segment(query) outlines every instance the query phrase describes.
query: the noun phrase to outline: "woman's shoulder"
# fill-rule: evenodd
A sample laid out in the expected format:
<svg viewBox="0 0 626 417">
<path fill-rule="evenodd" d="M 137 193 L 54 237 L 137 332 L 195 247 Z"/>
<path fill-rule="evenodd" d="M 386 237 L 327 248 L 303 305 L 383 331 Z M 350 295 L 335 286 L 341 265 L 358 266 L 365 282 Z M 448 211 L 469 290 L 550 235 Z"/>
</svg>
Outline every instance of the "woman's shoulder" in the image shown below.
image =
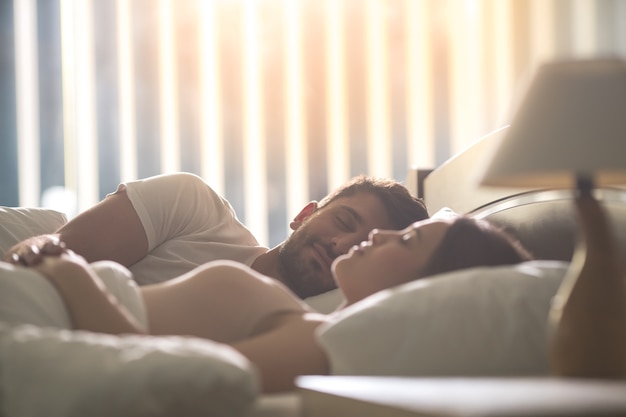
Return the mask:
<svg viewBox="0 0 626 417">
<path fill-rule="evenodd" d="M 260 273 L 248 266 L 234 261 L 226 260 L 219 260 L 205 264 L 197 269 L 201 271 L 205 269 L 210 276 L 218 278 L 223 291 L 226 293 L 230 292 L 238 294 L 239 297 L 252 301 L 256 304 L 266 304 L 277 309 L 283 308 L 289 311 L 294 310 L 306 312 L 312 310 L 309 306 L 298 297 L 287 287 L 276 279 L 270 277 Z"/>
</svg>

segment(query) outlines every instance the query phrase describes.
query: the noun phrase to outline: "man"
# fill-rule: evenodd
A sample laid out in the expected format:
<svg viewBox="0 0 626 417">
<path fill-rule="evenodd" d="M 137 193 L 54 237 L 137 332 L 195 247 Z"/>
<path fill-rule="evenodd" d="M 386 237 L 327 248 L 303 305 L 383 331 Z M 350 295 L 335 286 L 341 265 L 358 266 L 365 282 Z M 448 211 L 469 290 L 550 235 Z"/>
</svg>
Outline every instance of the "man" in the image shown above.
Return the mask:
<svg viewBox="0 0 626 417">
<path fill-rule="evenodd" d="M 402 229 L 414 222 L 429 217 L 422 201 L 411 196 L 407 189 L 398 182 L 361 176 L 353 179 L 318 203 L 314 201 L 308 203 L 289 224 L 293 232 L 284 242 L 271 249 L 260 246 L 252 234 L 237 218 L 230 204 L 197 176 L 189 173 L 178 173 L 157 176 L 120 185 L 117 190 L 93 207 L 74 218 L 52 235 L 38 236 L 15 245 L 5 256 L 6 261 L 31 265 L 40 261 L 42 252 L 58 250 L 62 245 L 81 255 L 89 262 L 106 259 L 115 261 L 129 268 L 140 285 L 164 281 L 183 274 L 200 265 L 213 260 L 228 259 L 243 263 L 264 274 L 282 282 L 302 299 L 336 288 L 330 269 L 333 260 L 367 238 L 372 229 Z"/>
</svg>

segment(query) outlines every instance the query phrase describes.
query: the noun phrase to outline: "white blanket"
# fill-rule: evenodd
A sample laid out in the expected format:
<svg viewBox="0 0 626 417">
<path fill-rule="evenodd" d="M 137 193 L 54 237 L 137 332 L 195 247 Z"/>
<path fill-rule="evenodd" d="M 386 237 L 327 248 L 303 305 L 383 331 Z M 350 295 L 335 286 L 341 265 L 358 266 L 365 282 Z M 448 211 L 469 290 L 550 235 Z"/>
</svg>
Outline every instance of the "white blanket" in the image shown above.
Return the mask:
<svg viewBox="0 0 626 417">
<path fill-rule="evenodd" d="M 71 324 L 63 301 L 52 284 L 38 273 L 31 269 L 19 267 L 0 261 L 0 292 L 2 299 L 0 306 L 0 321 L 9 324 L 29 324 L 71 329 Z M 147 318 L 142 298 L 135 283 L 127 269 L 116 263 L 108 261 L 100 261 L 91 265 L 107 287 L 118 299 L 135 317 L 147 330 Z"/>
<path fill-rule="evenodd" d="M 231 417 L 245 415 L 258 393 L 256 372 L 246 358 L 227 345 L 190 337 L 162 337 L 131 335 L 116 336 L 70 330 L 70 321 L 61 298 L 47 280 L 31 270 L 0 262 L 0 413 L 3 417 L 142 416 L 218 416 Z M 147 326 L 145 310 L 140 294 L 126 269 L 109 261 L 93 265 L 109 288 L 139 321 Z"/>
</svg>

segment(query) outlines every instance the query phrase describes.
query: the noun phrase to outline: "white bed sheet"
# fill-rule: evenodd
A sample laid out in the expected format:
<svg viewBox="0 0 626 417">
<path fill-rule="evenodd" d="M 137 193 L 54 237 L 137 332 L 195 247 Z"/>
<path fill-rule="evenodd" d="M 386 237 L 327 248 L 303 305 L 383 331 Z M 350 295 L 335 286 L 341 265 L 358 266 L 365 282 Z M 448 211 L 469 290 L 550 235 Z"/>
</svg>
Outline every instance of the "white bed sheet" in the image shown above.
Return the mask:
<svg viewBox="0 0 626 417">
<path fill-rule="evenodd" d="M 298 391 L 291 391 L 291 392 L 275 394 L 266 394 L 258 396 L 252 408 L 246 417 L 302 417 L 301 404 L 301 400 Z"/>
</svg>

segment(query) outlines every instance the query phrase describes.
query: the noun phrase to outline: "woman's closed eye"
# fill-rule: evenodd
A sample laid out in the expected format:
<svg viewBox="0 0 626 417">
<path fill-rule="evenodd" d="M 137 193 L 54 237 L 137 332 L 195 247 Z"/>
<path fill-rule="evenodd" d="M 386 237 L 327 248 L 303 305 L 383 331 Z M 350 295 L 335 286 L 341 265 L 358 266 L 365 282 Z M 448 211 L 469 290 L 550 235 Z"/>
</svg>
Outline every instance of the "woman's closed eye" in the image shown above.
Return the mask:
<svg viewBox="0 0 626 417">
<path fill-rule="evenodd" d="M 414 228 L 408 232 L 403 234 L 400 236 L 400 240 L 402 244 L 409 245 L 417 243 L 419 237 L 419 233 L 418 229 Z"/>
</svg>

